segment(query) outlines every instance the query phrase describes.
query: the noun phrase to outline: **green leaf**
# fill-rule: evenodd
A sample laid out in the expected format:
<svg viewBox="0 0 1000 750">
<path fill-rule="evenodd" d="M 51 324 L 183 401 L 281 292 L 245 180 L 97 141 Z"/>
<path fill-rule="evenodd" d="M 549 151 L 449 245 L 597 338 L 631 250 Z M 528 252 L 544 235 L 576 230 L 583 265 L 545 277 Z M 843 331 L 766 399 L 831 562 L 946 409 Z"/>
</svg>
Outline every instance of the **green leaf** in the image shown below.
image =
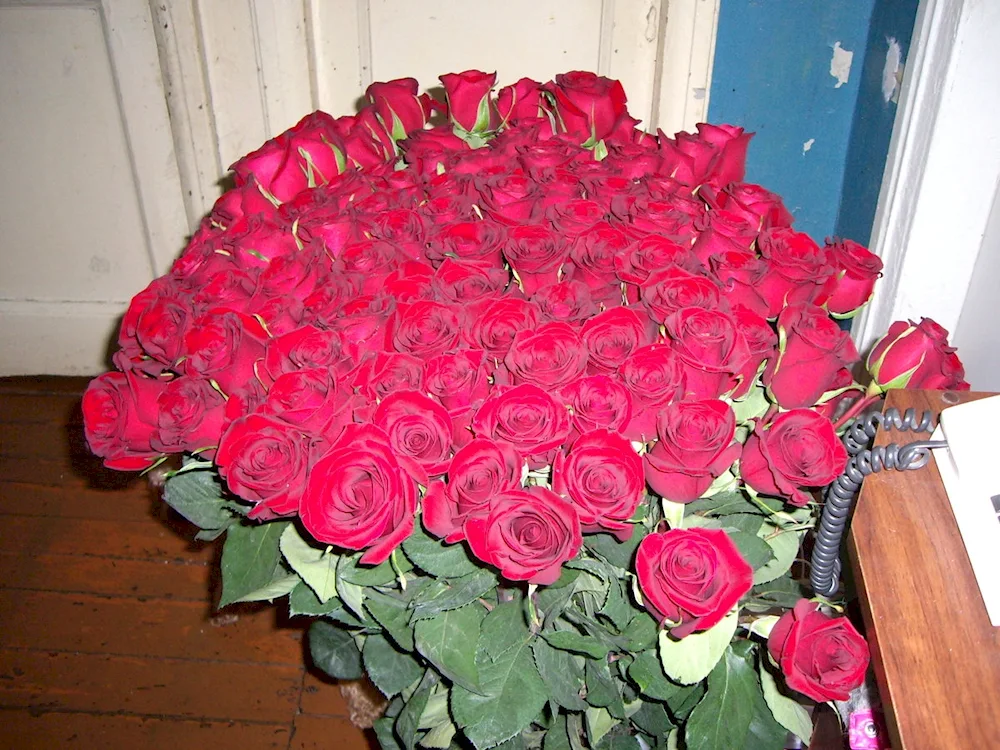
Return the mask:
<svg viewBox="0 0 1000 750">
<path fill-rule="evenodd" d="M 608 663 L 603 659 L 598 660 L 593 659 L 586 662 L 585 675 L 587 690 L 586 700 L 591 706 L 603 708 L 607 708 L 611 715 L 618 719 L 626 718 L 619 682 L 611 675 Z"/>
<path fill-rule="evenodd" d="M 608 648 L 594 637 L 582 635 L 573 631 L 564 630 L 562 631 L 546 631 L 541 634 L 546 641 L 555 648 L 587 655 L 595 659 L 606 659 L 608 654 Z"/>
<path fill-rule="evenodd" d="M 726 531 L 730 538 L 746 562 L 755 570 L 761 569 L 774 559 L 771 547 L 762 539 L 755 534 L 742 531 Z"/>
<path fill-rule="evenodd" d="M 438 577 L 453 578 L 468 575 L 476 571 L 479 566 L 470 559 L 463 544 L 448 545 L 428 535 L 418 526 L 410 537 L 404 541 L 402 547 L 406 556 L 413 564 L 431 575 Z"/>
<path fill-rule="evenodd" d="M 751 419 L 755 419 L 765 414 L 770 406 L 770 402 L 767 397 L 766 389 L 762 385 L 758 384 L 751 388 L 745 399 L 731 403 L 736 417 L 737 424 L 741 424 Z"/>
<path fill-rule="evenodd" d="M 681 690 L 680 686 L 670 681 L 666 676 L 659 658 L 655 651 L 647 650 L 635 654 L 633 661 L 627 671 L 628 676 L 638 687 L 642 694 L 654 699 L 664 701 L 669 700 Z"/>
<path fill-rule="evenodd" d="M 542 750 L 571 750 L 571 747 L 567 731 L 566 715 L 560 714 L 554 718 L 545 735 L 542 747 Z"/>
<path fill-rule="evenodd" d="M 420 679 L 424 671 L 423 667 L 410 655 L 397 649 L 382 634 L 371 634 L 366 637 L 362 652 L 364 667 L 369 678 L 382 693 L 390 698 L 399 693 Z"/>
<path fill-rule="evenodd" d="M 755 585 L 750 591 L 751 603 L 758 604 L 764 609 L 770 609 L 774 607 L 791 608 L 803 597 L 804 593 L 803 587 L 789 576 L 785 575 L 762 584 Z"/>
<path fill-rule="evenodd" d="M 630 717 L 633 724 L 644 732 L 655 737 L 665 737 L 674 726 L 667 712 L 662 704 L 654 701 L 642 701 L 640 708 Z"/>
<path fill-rule="evenodd" d="M 476 650 L 485 611 L 479 604 L 471 604 L 461 608 L 444 612 L 432 618 L 417 621 L 414 625 L 415 646 L 418 652 L 426 658 L 446 677 L 454 683 L 474 692 L 480 692 L 481 678 L 477 667 Z"/>
<path fill-rule="evenodd" d="M 361 656 L 352 634 L 342 628 L 324 620 L 317 620 L 311 624 L 308 633 L 308 644 L 313 664 L 327 674 L 337 679 L 359 679 L 362 675 Z"/>
<path fill-rule="evenodd" d="M 804 706 L 780 692 L 774 677 L 764 665 L 764 659 L 760 658 L 759 674 L 763 697 L 775 720 L 783 727 L 797 736 L 803 743 L 808 745 L 811 741 L 812 727 L 812 719 Z"/>
<path fill-rule="evenodd" d="M 585 546 L 592 552 L 605 560 L 615 567 L 627 570 L 631 568 L 636 549 L 647 533 L 646 529 L 640 524 L 634 524 L 631 538 L 624 542 L 618 541 L 616 537 L 606 533 L 590 534 L 585 537 Z"/>
<path fill-rule="evenodd" d="M 348 582 L 360 586 L 385 586 L 394 585 L 397 579 L 397 572 L 393 569 L 391 561 L 387 560 L 376 566 L 361 566 L 356 563 L 361 553 L 351 556 L 351 565 L 345 567 L 341 578 Z M 407 559 L 401 556 L 397 558 L 400 562 L 400 572 L 405 573 L 412 570 L 412 566 Z"/>
<path fill-rule="evenodd" d="M 493 572 L 485 569 L 479 569 L 469 575 L 449 580 L 445 586 L 437 590 L 430 587 L 425 591 L 426 596 L 421 596 L 414 599 L 414 619 L 422 619 L 433 616 L 441 612 L 462 607 L 473 602 L 488 591 L 497 585 L 497 577 Z"/>
<path fill-rule="evenodd" d="M 233 603 L 264 601 L 272 602 L 276 599 L 289 594 L 301 581 L 298 575 L 294 573 L 288 573 L 280 565 L 275 571 L 273 579 L 265 586 L 238 599 Z"/>
<path fill-rule="evenodd" d="M 633 618 L 636 612 L 631 603 L 619 578 L 615 577 L 609 580 L 608 594 L 605 602 L 599 613 L 610 621 L 618 632 L 623 632 Z"/>
<path fill-rule="evenodd" d="M 235 504 L 224 499 L 222 485 L 215 470 L 195 470 L 176 474 L 168 479 L 164 486 L 163 497 L 165 502 L 189 521 L 203 530 L 218 530 L 223 529 L 233 522 L 236 517 L 231 509 Z"/>
<path fill-rule="evenodd" d="M 493 747 L 509 739 L 520 732 L 536 718 L 548 699 L 548 693 L 532 659 L 531 636 L 523 622 L 519 602 L 508 602 L 498 606 L 484 619 L 476 661 L 483 694 L 477 694 L 457 685 L 452 691 L 452 712 L 455 719 L 473 745 L 480 750 Z M 485 648 L 489 640 L 514 635 L 503 649 L 493 649 L 498 654 L 492 659 Z M 520 620 L 520 628 L 514 629 Z"/>
<path fill-rule="evenodd" d="M 493 609 L 484 622 L 479 641 L 479 647 L 484 650 L 489 658 L 495 660 L 509 650 L 518 648 L 525 642 L 531 640 L 531 634 L 528 629 L 520 604 L 520 599 L 516 598 L 512 601 L 505 602 Z"/>
<path fill-rule="evenodd" d="M 337 594 L 347 608 L 360 618 L 365 618 L 365 612 L 363 604 L 365 596 L 365 588 L 349 581 L 346 576 L 353 572 L 356 566 L 355 556 L 345 556 L 340 557 L 337 563 L 336 578 L 336 588 Z"/>
<path fill-rule="evenodd" d="M 410 625 L 410 612 L 406 601 L 396 596 L 375 590 L 369 590 L 365 602 L 366 607 L 373 617 L 399 647 L 407 651 L 413 651 L 414 645 L 413 630 Z"/>
<path fill-rule="evenodd" d="M 675 639 L 664 629 L 659 634 L 659 654 L 665 673 L 673 680 L 682 684 L 691 684 L 699 682 L 707 676 L 720 661 L 736 630 L 738 618 L 738 609 L 734 609 L 713 627 L 705 631 L 693 633 L 682 639 Z"/>
<path fill-rule="evenodd" d="M 452 741 L 457 732 L 457 727 L 449 721 L 438 725 L 430 729 L 419 742 L 420 746 L 426 748 L 438 748 L 445 750 L 452 747 Z"/>
<path fill-rule="evenodd" d="M 767 583 L 785 574 L 790 568 L 798 552 L 804 532 L 782 531 L 769 522 L 763 524 L 757 534 L 770 548 L 773 555 L 772 560 L 755 571 L 753 580 L 755 584 Z"/>
<path fill-rule="evenodd" d="M 313 591 L 302 581 L 292 590 L 289 600 L 289 616 L 324 616 L 349 627 L 357 628 L 365 626 L 369 621 L 367 616 L 363 622 L 346 610 L 339 598 L 333 598 L 324 603 L 320 602 Z"/>
<path fill-rule="evenodd" d="M 397 717 L 394 727 L 397 736 L 406 750 L 413 750 L 417 743 L 419 730 L 419 722 L 429 699 L 432 687 L 437 683 L 437 679 L 432 670 L 428 670 L 416 690 L 407 702 Z"/>
<path fill-rule="evenodd" d="M 233 524 L 228 528 L 222 556 L 221 569 L 223 588 L 219 605 L 220 609 L 270 584 L 280 561 L 279 541 L 288 521 L 274 521 L 262 524 Z"/>
<path fill-rule="evenodd" d="M 761 514 L 760 510 L 750 502 L 741 491 L 733 491 L 720 493 L 711 497 L 699 499 L 687 504 L 687 514 L 692 515 L 727 515 L 735 513 L 752 513 Z"/>
<path fill-rule="evenodd" d="M 336 569 L 340 556 L 327 549 L 318 548 L 302 537 L 294 524 L 288 524 L 280 538 L 280 549 L 288 565 L 300 575 L 302 579 L 315 593 L 320 602 L 326 602 L 336 595 Z"/>
<path fill-rule="evenodd" d="M 664 498 L 662 501 L 663 514 L 664 518 L 671 529 L 680 529 L 684 527 L 684 520 L 686 507 L 685 504 L 671 501 Z"/>
<path fill-rule="evenodd" d="M 386 716 L 375 721 L 373 727 L 381 750 L 402 750 L 402 746 L 398 742 L 393 730 L 393 726 L 396 720 L 395 717 L 390 717 Z"/>
<path fill-rule="evenodd" d="M 587 706 L 586 702 L 579 696 L 585 684 L 581 658 L 564 651 L 552 647 L 544 639 L 535 639 L 532 644 L 532 648 L 535 664 L 540 676 L 545 684 L 550 700 L 570 711 L 583 711 Z"/>
<path fill-rule="evenodd" d="M 634 616 L 623 633 L 629 651 L 636 652 L 650 648 L 657 643 L 658 626 L 656 621 L 646 611 L 639 611 Z"/>
<path fill-rule="evenodd" d="M 709 674 L 707 690 L 704 697 L 691 713 L 685 726 L 685 744 L 688 750 L 726 750 L 745 747 L 745 741 L 753 715 L 753 704 L 759 692 L 755 672 L 747 661 L 729 648 Z"/>
<path fill-rule="evenodd" d="M 585 719 L 588 738 L 591 747 L 597 747 L 606 734 L 618 723 L 605 708 L 593 707 L 588 707 L 585 713 Z"/>
</svg>

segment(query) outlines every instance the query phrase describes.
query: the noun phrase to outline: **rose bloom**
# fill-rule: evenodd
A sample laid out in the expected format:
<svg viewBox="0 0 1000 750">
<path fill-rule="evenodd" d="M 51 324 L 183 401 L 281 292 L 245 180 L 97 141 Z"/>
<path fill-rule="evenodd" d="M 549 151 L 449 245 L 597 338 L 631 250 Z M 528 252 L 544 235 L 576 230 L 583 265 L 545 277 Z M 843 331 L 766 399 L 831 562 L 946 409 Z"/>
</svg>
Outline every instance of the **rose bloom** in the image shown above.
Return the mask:
<svg viewBox="0 0 1000 750">
<path fill-rule="evenodd" d="M 887 334 L 875 344 L 867 359 L 866 366 L 874 381 L 883 391 L 893 388 L 969 390 L 970 386 L 964 379 L 964 368 L 953 347 L 948 346 L 948 332 L 930 318 L 922 318 L 918 324 L 911 321 L 896 321 L 891 325 Z"/>
<path fill-rule="evenodd" d="M 675 638 L 682 638 L 694 632 L 706 630 L 721 621 L 752 586 L 753 570 L 741 555 L 726 532 L 720 529 L 690 528 L 650 534 L 641 541 L 636 554 L 635 568 L 645 607 L 658 622 L 668 627 Z"/>
<path fill-rule="evenodd" d="M 848 460 L 846 449 L 836 434 L 829 419 L 807 409 L 796 409 L 779 414 L 769 425 L 758 424 L 745 443 L 741 459 L 740 472 L 744 482 L 762 494 L 788 498 L 793 505 L 804 506 L 812 499 L 802 488 L 818 488 L 828 484 L 841 474 Z"/>
<path fill-rule="evenodd" d="M 846 617 L 831 617 L 818 610 L 818 604 L 802 598 L 791 610 L 785 612 L 774 626 L 768 639 L 768 652 L 779 665 L 789 687 L 819 702 L 848 700 L 851 691 L 863 684 L 870 658 L 869 649 L 864 639 Z"/>
</svg>

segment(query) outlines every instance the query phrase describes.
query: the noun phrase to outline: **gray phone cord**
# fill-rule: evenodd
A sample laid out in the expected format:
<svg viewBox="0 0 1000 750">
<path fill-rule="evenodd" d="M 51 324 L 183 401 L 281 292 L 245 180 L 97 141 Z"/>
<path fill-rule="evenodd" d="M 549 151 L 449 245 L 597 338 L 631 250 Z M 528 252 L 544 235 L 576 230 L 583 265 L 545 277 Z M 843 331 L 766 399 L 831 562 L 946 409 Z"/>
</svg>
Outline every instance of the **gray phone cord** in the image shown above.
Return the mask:
<svg viewBox="0 0 1000 750">
<path fill-rule="evenodd" d="M 945 441 L 916 441 L 903 446 L 894 443 L 867 449 L 878 428 L 923 432 L 932 432 L 933 413 L 925 410 L 918 422 L 916 411 L 910 407 L 901 417 L 898 409 L 890 408 L 883 413 L 876 412 L 859 416 L 842 438 L 850 458 L 843 473 L 828 487 L 811 558 L 810 583 L 816 595 L 831 597 L 838 590 L 841 567 L 839 556 L 841 542 L 853 502 L 866 476 L 884 469 L 911 470 L 922 468 L 930 459 L 929 449 L 947 446 Z"/>
</svg>

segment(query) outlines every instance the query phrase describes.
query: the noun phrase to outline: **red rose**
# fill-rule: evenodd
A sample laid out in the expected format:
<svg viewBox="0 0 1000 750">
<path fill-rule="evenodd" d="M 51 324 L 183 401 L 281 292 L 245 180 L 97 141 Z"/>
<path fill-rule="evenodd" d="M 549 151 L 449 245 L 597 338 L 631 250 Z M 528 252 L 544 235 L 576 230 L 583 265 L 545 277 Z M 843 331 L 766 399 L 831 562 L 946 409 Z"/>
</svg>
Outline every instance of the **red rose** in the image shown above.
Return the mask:
<svg viewBox="0 0 1000 750">
<path fill-rule="evenodd" d="M 829 311 L 837 315 L 848 315 L 856 311 L 871 299 L 874 290 L 874 286 L 883 268 L 882 260 L 866 248 L 852 241 L 836 239 L 832 243 L 829 239 L 826 246 L 830 260 L 839 271 L 835 290 L 826 305 Z"/>
<path fill-rule="evenodd" d="M 604 311 L 589 319 L 582 327 L 581 336 L 588 353 L 588 371 L 592 374 L 613 374 L 637 348 L 653 343 L 653 336 L 649 329 L 649 321 L 630 308 L 617 307 Z"/>
<path fill-rule="evenodd" d="M 354 550 L 366 550 L 360 559 L 361 564 L 376 565 L 386 560 L 395 548 L 412 533 L 417 501 L 417 489 L 415 483 L 401 468 L 389 445 L 389 437 L 383 430 L 371 425 L 349 425 L 341 438 L 313 467 L 309 474 L 307 487 L 301 502 L 299 513 L 303 526 L 318 542 Z"/>
<path fill-rule="evenodd" d="M 303 326 L 284 335 L 268 340 L 262 368 L 258 368 L 258 373 L 266 378 L 266 382 L 272 382 L 283 374 L 308 369 L 334 367 L 343 362 L 342 337 L 337 331 L 320 329 L 313 326 Z"/>
<path fill-rule="evenodd" d="M 728 469 L 740 455 L 741 447 L 734 439 L 736 424 L 735 415 L 728 403 L 717 399 L 699 401 L 684 401 L 671 404 L 660 411 L 657 426 L 658 442 L 644 457 L 645 475 L 650 487 L 662 497 L 673 502 L 688 503 L 700 497 L 710 486 L 713 480 Z"/>
<path fill-rule="evenodd" d="M 135 325 L 135 337 L 144 352 L 152 358 L 169 367 L 174 365 L 180 355 L 184 337 L 190 317 L 190 303 L 182 296 L 168 296 L 161 293 L 149 306 L 142 310 Z"/>
<path fill-rule="evenodd" d="M 398 351 L 408 353 L 424 358 L 444 353 L 458 346 L 460 330 L 460 309 L 455 306 L 427 300 L 423 300 L 410 304 L 400 304 L 396 314 L 395 325 L 390 322 L 386 340 Z"/>
<path fill-rule="evenodd" d="M 759 293 L 758 287 L 767 271 L 767 264 L 751 252 L 743 250 L 730 250 L 719 254 L 712 255 L 709 259 L 709 265 L 712 273 L 722 286 L 722 295 L 731 307 L 741 305 L 761 316 L 767 318 L 769 311 L 769 305 Z"/>
<path fill-rule="evenodd" d="M 421 130 L 426 124 L 431 109 L 428 95 L 418 95 L 419 85 L 414 78 L 403 78 L 387 82 L 371 84 L 366 90 L 366 97 L 372 105 L 383 128 L 395 140 L 405 139 L 412 131 Z"/>
<path fill-rule="evenodd" d="M 867 359 L 866 366 L 874 381 L 883 391 L 893 388 L 952 390 L 969 390 L 969 384 L 965 382 L 964 368 L 953 347 L 948 345 L 948 332 L 930 318 L 921 318 L 920 323 L 897 321 L 891 325 L 887 334 L 877 341 Z"/>
<path fill-rule="evenodd" d="M 646 536 L 639 545 L 635 561 L 635 568 L 645 608 L 678 639 L 697 631 L 706 630 L 717 624 L 735 607 L 739 600 L 752 586 L 753 570 L 741 555 L 726 532 L 720 529 L 672 529 Z"/>
<path fill-rule="evenodd" d="M 848 700 L 852 691 L 863 683 L 870 659 L 868 645 L 846 617 L 831 617 L 819 611 L 817 603 L 802 598 L 793 608 L 782 615 L 774 626 L 768 639 L 768 650 L 773 660 L 779 664 L 789 687 L 819 702 Z"/>
<path fill-rule="evenodd" d="M 143 377 L 134 372 L 124 373 L 113 372 L 103 374 L 89 383 L 82 400 L 85 435 L 91 451 L 104 459 L 104 465 L 114 470 L 136 471 L 148 468 L 154 461 L 158 453 L 151 444 L 158 426 L 157 400 L 164 388 L 164 382 Z"/>
<path fill-rule="evenodd" d="M 778 337 L 771 325 L 766 319 L 757 313 L 741 305 L 734 305 L 732 316 L 737 328 L 743 335 L 749 348 L 750 356 L 737 378 L 741 381 L 732 394 L 733 399 L 742 399 L 756 383 L 761 364 L 775 356 L 778 342 Z"/>
<path fill-rule="evenodd" d="M 587 366 L 587 351 L 575 328 L 565 323 L 547 323 L 531 331 L 518 331 L 504 360 L 514 384 L 532 383 L 546 389 L 560 388 L 583 374 Z"/>
<path fill-rule="evenodd" d="M 590 288 L 593 298 L 607 307 L 620 306 L 622 297 L 619 281 L 616 274 L 615 259 L 618 254 L 624 251 L 629 243 L 628 237 L 620 230 L 605 222 L 601 222 L 592 227 L 586 232 L 576 237 L 571 246 L 570 256 L 573 266 L 573 278 L 583 282 Z"/>
<path fill-rule="evenodd" d="M 224 309 L 236 312 L 244 312 L 247 308 L 255 287 L 255 281 L 249 274 L 233 268 L 223 271 L 219 271 L 203 281 L 195 293 L 192 299 L 194 311 L 199 314 L 214 310 Z"/>
<path fill-rule="evenodd" d="M 636 350 L 619 368 L 618 375 L 630 394 L 633 402 L 632 418 L 621 432 L 631 440 L 644 442 L 652 439 L 656 433 L 656 415 L 659 409 L 679 397 L 684 389 L 684 368 L 669 344 L 655 343 Z"/>
<path fill-rule="evenodd" d="M 728 185 L 719 192 L 702 190 L 699 194 L 715 208 L 743 215 L 760 230 L 776 227 L 790 227 L 793 222 L 793 217 L 784 205 L 781 197 L 756 184 L 746 183 L 734 183 Z"/>
<path fill-rule="evenodd" d="M 675 265 L 667 268 L 653 272 L 640 287 L 643 301 L 649 315 L 655 322 L 662 323 L 671 314 L 683 308 L 699 307 L 709 310 L 715 310 L 722 307 L 720 289 L 713 280 L 703 275 L 691 273 Z"/>
<path fill-rule="evenodd" d="M 503 390 L 495 389 L 493 395 L 485 401 L 475 416 L 472 425 L 477 435 L 512 444 L 535 468 L 550 464 L 550 455 L 569 435 L 571 427 L 568 412 L 548 392 L 532 384 L 525 384 Z"/>
<path fill-rule="evenodd" d="M 717 125 L 698 123 L 696 127 L 698 131 L 698 139 L 701 143 L 710 144 L 716 151 L 707 168 L 703 179 L 716 185 L 726 185 L 736 182 L 742 182 L 744 178 L 747 149 L 753 134 L 744 132 L 743 128 L 725 124 Z"/>
<path fill-rule="evenodd" d="M 416 210 L 405 208 L 396 208 L 381 211 L 372 216 L 365 224 L 366 231 L 373 237 L 393 242 L 407 249 L 407 255 L 421 256 L 428 231 L 428 227 L 422 215 Z"/>
<path fill-rule="evenodd" d="M 534 119 L 540 117 L 542 113 L 541 84 L 531 79 L 523 78 L 514 84 L 500 89 L 497 96 L 497 110 L 503 122 L 509 125 L 513 124 L 522 119 Z"/>
<path fill-rule="evenodd" d="M 703 265 L 708 265 L 710 257 L 730 251 L 748 251 L 760 232 L 756 219 L 751 224 L 744 215 L 723 210 L 713 210 L 699 217 L 697 226 L 702 229 L 692 247 L 692 252 Z"/>
<path fill-rule="evenodd" d="M 264 355 L 264 342 L 268 340 L 266 332 L 257 320 L 249 316 L 225 310 L 210 312 L 193 322 L 184 336 L 184 349 L 183 368 L 186 375 L 214 379 L 222 390 L 227 394 L 255 377 L 254 366 Z"/>
<path fill-rule="evenodd" d="M 604 375 L 596 375 L 589 377 L 579 378 L 563 388 L 560 394 L 563 403 L 568 407 L 571 414 L 573 430 L 577 435 L 597 429 L 605 429 L 619 433 L 630 421 L 632 409 L 632 400 L 628 390 L 614 379 Z"/>
<path fill-rule="evenodd" d="M 204 379 L 178 377 L 167 383 L 158 397 L 157 432 L 150 442 L 153 448 L 162 453 L 179 453 L 187 451 L 201 451 L 202 456 L 211 459 L 215 452 L 202 450 L 219 444 L 225 421 L 226 399 Z"/>
<path fill-rule="evenodd" d="M 424 378 L 426 390 L 435 397 L 449 410 L 465 408 L 486 398 L 489 394 L 490 386 L 484 362 L 485 354 L 482 350 L 463 349 L 451 354 L 440 355 L 427 361 L 424 366 Z"/>
<path fill-rule="evenodd" d="M 825 251 L 806 235 L 787 228 L 777 228 L 762 232 L 758 239 L 758 248 L 769 268 L 759 283 L 758 290 L 768 305 L 768 318 L 775 318 L 784 306 L 798 302 L 813 302 L 822 305 L 828 293 L 827 286 L 836 270 L 829 260 Z"/>
<path fill-rule="evenodd" d="M 696 399 L 715 398 L 737 386 L 736 376 L 741 373 L 750 355 L 747 343 L 731 316 L 719 310 L 708 310 L 700 308 L 684 308 L 670 315 L 665 321 L 666 328 L 685 373 L 685 395 Z"/>
<path fill-rule="evenodd" d="M 309 475 L 316 440 L 298 428 L 276 419 L 254 414 L 232 421 L 223 436 L 215 460 L 219 472 L 232 492 L 247 501 L 255 504 L 249 515 L 266 520 L 275 516 L 286 516 L 296 513 Z"/>
<path fill-rule="evenodd" d="M 368 239 L 348 243 L 342 249 L 335 268 L 341 269 L 359 280 L 357 285 L 359 293 L 363 295 L 371 295 L 379 291 L 388 276 L 410 258 L 398 244 L 384 240 Z"/>
<path fill-rule="evenodd" d="M 762 379 L 775 401 L 784 409 L 807 407 L 816 403 L 824 392 L 832 389 L 840 370 L 851 367 L 858 359 L 858 354 L 848 332 L 841 329 L 822 309 L 807 303 L 798 303 L 784 308 L 778 318 L 779 339 L 782 343 L 777 354 L 769 362 Z"/>
<path fill-rule="evenodd" d="M 406 353 L 390 352 L 379 352 L 368 358 L 354 373 L 353 386 L 372 402 L 383 399 L 391 393 L 403 390 L 420 391 L 423 386 L 423 361 L 417 357 Z"/>
<path fill-rule="evenodd" d="M 496 176 L 488 179 L 482 190 L 482 202 L 494 220 L 507 223 L 518 224 L 530 221 L 538 209 L 537 201 L 542 196 L 537 183 L 520 169 L 509 173 Z"/>
<path fill-rule="evenodd" d="M 576 510 L 584 532 L 608 531 L 624 541 L 632 536 L 632 525 L 627 522 L 634 514 L 644 495 L 645 485 L 642 460 L 625 438 L 606 430 L 595 430 L 581 435 L 574 443 L 568 455 L 557 453 L 553 467 L 552 489 L 558 494 L 568 498 Z"/>
<path fill-rule="evenodd" d="M 439 480 L 431 482 L 423 499 L 423 522 L 428 531 L 451 544 L 465 538 L 463 523 L 471 515 L 488 513 L 491 498 L 510 490 L 520 489 L 522 459 L 510 444 L 477 437 L 462 447 L 452 459 L 447 471 L 447 484 Z"/>
<path fill-rule="evenodd" d="M 523 225 L 512 228 L 503 247 L 503 253 L 515 272 L 525 295 L 530 297 L 538 288 L 558 282 L 559 271 L 563 264 L 568 259 L 569 247 L 565 238 L 555 233 L 547 227 L 540 225 Z"/>
<path fill-rule="evenodd" d="M 417 261 L 408 261 L 387 276 L 380 291 L 381 295 L 399 302 L 413 302 L 434 297 L 435 295 L 432 278 L 434 270 L 430 265 Z"/>
<path fill-rule="evenodd" d="M 566 280 L 547 285 L 537 289 L 531 297 L 532 302 L 537 304 L 542 314 L 551 320 L 561 322 L 577 323 L 589 318 L 596 314 L 598 309 L 588 286 L 580 281 Z"/>
<path fill-rule="evenodd" d="M 328 369 L 320 368 L 289 372 L 278 377 L 271 386 L 260 409 L 261 414 L 272 416 L 297 427 L 301 430 L 333 442 L 338 439 L 344 427 L 352 421 L 353 410 L 359 400 L 346 389 L 340 387 Z"/>
<path fill-rule="evenodd" d="M 468 132 L 482 133 L 491 128 L 490 92 L 496 83 L 496 72 L 489 74 L 474 70 L 456 74 L 446 74 L 439 77 L 444 87 L 449 117 L 452 122 Z"/>
<path fill-rule="evenodd" d="M 504 578 L 515 581 L 526 581 L 531 584 L 546 585 L 554 583 L 560 577 L 562 564 L 576 555 L 582 543 L 579 520 L 573 507 L 552 491 L 537 487 L 527 491 L 511 490 L 491 497 L 488 515 L 472 515 L 464 521 L 464 532 L 471 551 L 479 559 L 499 569 Z"/>
<path fill-rule="evenodd" d="M 827 418 L 807 409 L 795 409 L 778 414 L 769 425 L 758 424 L 745 443 L 741 459 L 740 470 L 741 477 L 750 487 L 763 494 L 788 498 L 793 505 L 804 506 L 812 499 L 802 488 L 816 488 L 825 486 L 841 474 L 848 460 L 847 452 Z"/>
<path fill-rule="evenodd" d="M 654 271 L 674 265 L 690 269 L 697 267 L 698 263 L 691 253 L 690 248 L 656 235 L 650 235 L 636 242 L 623 253 L 616 255 L 615 260 L 616 273 L 619 279 L 627 284 L 628 303 L 634 303 L 640 300 L 640 287 Z"/>
<path fill-rule="evenodd" d="M 549 206 L 546 212 L 547 218 L 557 232 L 572 238 L 578 237 L 594 227 L 605 219 L 605 210 L 597 203 L 591 200 L 581 199 L 562 201 Z"/>
<path fill-rule="evenodd" d="M 517 297 L 507 296 L 496 300 L 485 300 L 469 308 L 468 327 L 465 337 L 473 348 L 483 349 L 494 362 L 503 360 L 509 350 L 514 337 L 518 331 L 537 328 L 541 316 L 536 304 Z"/>
<path fill-rule="evenodd" d="M 506 236 L 504 228 L 492 222 L 486 221 L 470 221 L 439 224 L 437 230 L 429 239 L 426 251 L 427 258 L 435 263 L 439 263 L 449 258 L 481 264 L 485 269 L 500 268 L 502 264 L 501 248 Z"/>
<path fill-rule="evenodd" d="M 627 116 L 625 92 L 620 82 L 583 71 L 573 71 L 556 77 L 549 90 L 553 94 L 561 129 L 580 143 L 588 142 L 595 143 L 611 134 L 621 117 Z"/>
<path fill-rule="evenodd" d="M 389 444 L 404 470 L 420 484 L 426 486 L 430 477 L 443 474 L 450 458 L 452 439 L 452 424 L 447 409 L 421 393 L 414 391 L 396 391 L 380 402 L 371 421 L 385 432 L 389 440 Z"/>
<path fill-rule="evenodd" d="M 447 258 L 438 268 L 433 277 L 433 285 L 441 297 L 449 301 L 462 303 L 476 300 L 488 295 L 497 295 L 505 289 L 509 281 L 509 273 L 501 268 L 469 262 L 458 261 Z"/>
</svg>

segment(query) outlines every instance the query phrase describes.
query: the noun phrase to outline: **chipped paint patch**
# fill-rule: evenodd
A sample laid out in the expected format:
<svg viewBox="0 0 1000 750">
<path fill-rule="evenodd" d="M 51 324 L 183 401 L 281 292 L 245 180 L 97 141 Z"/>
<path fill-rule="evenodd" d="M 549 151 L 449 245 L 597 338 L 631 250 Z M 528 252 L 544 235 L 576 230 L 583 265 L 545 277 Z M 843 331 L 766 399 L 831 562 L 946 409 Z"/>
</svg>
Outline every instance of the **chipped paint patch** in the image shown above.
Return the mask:
<svg viewBox="0 0 1000 750">
<path fill-rule="evenodd" d="M 898 101 L 898 90 L 902 75 L 902 56 L 900 44 L 894 37 L 888 37 L 886 59 L 882 74 L 882 92 L 885 102 Z"/>
<path fill-rule="evenodd" d="M 815 138 L 811 138 L 803 143 L 802 151 L 803 155 L 810 151 L 815 142 Z"/>
<path fill-rule="evenodd" d="M 697 87 L 692 89 L 693 96 L 695 100 L 705 100 L 707 92 L 706 88 L 702 87 Z"/>
<path fill-rule="evenodd" d="M 837 80 L 834 88 L 839 88 L 848 82 L 853 59 L 853 52 L 842 48 L 840 42 L 838 41 L 833 44 L 833 53 L 830 65 L 830 75 Z"/>
</svg>

